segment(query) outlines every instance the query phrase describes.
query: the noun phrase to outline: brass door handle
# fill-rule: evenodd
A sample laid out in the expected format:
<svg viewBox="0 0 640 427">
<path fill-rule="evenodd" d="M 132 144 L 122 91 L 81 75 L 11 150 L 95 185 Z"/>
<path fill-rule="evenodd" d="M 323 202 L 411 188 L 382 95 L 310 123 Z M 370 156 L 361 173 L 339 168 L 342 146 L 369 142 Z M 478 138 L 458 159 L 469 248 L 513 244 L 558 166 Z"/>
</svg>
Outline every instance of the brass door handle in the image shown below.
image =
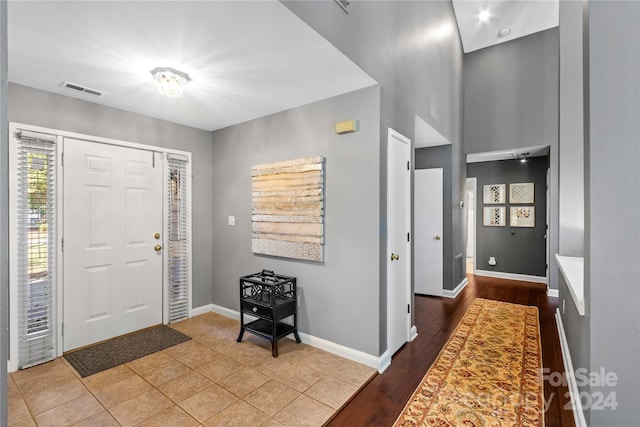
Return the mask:
<svg viewBox="0 0 640 427">
<path fill-rule="evenodd" d="M 162 247 L 161 245 L 155 245 L 154 248 L 155 251 L 157 252 L 161 251 Z"/>
<path fill-rule="evenodd" d="M 436 235 L 435 238 L 437 240 L 441 240 L 441 236 L 440 235 Z"/>
<path fill-rule="evenodd" d="M 154 235 L 154 238 L 157 240 L 159 240 L 161 236 L 160 233 L 156 232 Z"/>
<path fill-rule="evenodd" d="M 394 253 L 392 253 L 391 256 L 391 261 L 397 260 L 399 259 L 399 255 Z"/>
</svg>

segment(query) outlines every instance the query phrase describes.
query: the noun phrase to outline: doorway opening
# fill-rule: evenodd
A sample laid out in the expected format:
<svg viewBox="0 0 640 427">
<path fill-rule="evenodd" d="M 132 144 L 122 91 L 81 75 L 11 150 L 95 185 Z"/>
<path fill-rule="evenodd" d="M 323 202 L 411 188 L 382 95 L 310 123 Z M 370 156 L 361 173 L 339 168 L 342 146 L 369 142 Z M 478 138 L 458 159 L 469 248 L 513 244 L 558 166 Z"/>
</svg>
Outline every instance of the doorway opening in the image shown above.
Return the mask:
<svg viewBox="0 0 640 427">
<path fill-rule="evenodd" d="M 467 178 L 465 186 L 465 197 L 464 202 L 466 210 L 466 263 L 465 261 L 466 274 L 475 274 L 475 255 L 476 233 L 476 213 L 477 206 L 476 202 L 477 178 Z"/>
</svg>

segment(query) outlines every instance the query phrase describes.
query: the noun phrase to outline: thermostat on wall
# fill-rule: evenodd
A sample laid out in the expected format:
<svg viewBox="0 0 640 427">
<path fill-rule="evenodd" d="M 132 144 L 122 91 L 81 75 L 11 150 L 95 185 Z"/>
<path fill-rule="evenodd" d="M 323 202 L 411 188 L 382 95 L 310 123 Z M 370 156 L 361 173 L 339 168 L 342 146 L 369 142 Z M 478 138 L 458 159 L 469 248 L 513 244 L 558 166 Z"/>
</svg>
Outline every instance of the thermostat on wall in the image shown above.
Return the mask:
<svg viewBox="0 0 640 427">
<path fill-rule="evenodd" d="M 349 120 L 336 123 L 335 128 L 337 134 L 343 134 L 347 133 L 358 132 L 359 130 L 359 120 L 357 120 L 351 119 L 353 120 Z"/>
</svg>

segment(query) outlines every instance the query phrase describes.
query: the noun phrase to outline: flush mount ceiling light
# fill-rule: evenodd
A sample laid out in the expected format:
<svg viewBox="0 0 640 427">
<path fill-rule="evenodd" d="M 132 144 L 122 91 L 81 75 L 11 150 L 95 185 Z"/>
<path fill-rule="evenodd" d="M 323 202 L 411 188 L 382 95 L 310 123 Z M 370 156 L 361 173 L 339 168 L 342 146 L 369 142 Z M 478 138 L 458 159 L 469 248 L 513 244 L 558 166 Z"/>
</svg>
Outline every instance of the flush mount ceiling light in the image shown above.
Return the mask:
<svg viewBox="0 0 640 427">
<path fill-rule="evenodd" d="M 181 95 L 184 87 L 191 80 L 187 73 L 168 67 L 157 67 L 150 71 L 157 82 L 159 92 L 170 97 L 177 97 Z"/>
<path fill-rule="evenodd" d="M 501 38 L 503 38 L 510 34 L 511 30 L 510 27 L 504 27 L 498 32 L 498 36 Z"/>
<path fill-rule="evenodd" d="M 484 10 L 480 12 L 478 16 L 479 21 L 483 22 L 487 21 L 490 17 L 490 13 L 488 10 Z"/>
</svg>

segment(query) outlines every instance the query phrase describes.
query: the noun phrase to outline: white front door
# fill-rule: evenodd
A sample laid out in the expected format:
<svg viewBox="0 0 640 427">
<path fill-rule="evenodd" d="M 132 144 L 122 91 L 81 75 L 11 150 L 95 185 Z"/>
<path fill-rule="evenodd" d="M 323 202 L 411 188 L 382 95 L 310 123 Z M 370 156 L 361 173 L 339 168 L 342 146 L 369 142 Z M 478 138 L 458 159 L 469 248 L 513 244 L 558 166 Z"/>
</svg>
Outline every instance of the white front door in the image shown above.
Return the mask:
<svg viewBox="0 0 640 427">
<path fill-rule="evenodd" d="M 410 320 L 409 306 L 410 302 L 410 278 L 411 258 L 409 237 L 410 227 L 410 172 L 409 168 L 410 154 L 410 140 L 390 128 L 388 133 L 387 162 L 387 285 L 388 349 L 391 357 L 409 338 Z"/>
<path fill-rule="evenodd" d="M 425 169 L 416 170 L 414 176 L 414 259 L 415 263 L 414 274 L 414 292 L 420 294 L 442 296 L 443 284 L 443 240 L 442 236 L 443 224 L 443 168 Z"/>
<path fill-rule="evenodd" d="M 63 290 L 64 334 L 64 352 L 161 323 L 162 323 L 162 253 L 161 240 L 154 235 L 162 231 L 162 156 L 149 151 L 64 138 L 64 286 Z"/>
</svg>

